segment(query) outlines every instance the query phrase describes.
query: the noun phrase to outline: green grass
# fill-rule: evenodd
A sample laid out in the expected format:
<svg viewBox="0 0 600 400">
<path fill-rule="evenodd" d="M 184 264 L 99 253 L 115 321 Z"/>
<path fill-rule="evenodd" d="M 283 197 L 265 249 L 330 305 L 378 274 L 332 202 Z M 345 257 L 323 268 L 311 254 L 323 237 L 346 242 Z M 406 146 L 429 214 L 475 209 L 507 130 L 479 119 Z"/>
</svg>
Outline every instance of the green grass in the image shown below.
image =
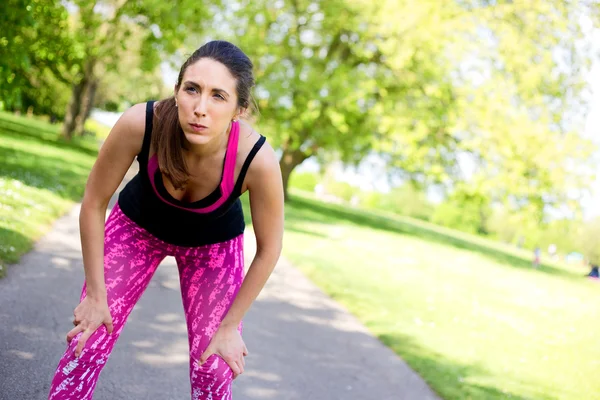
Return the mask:
<svg viewBox="0 0 600 400">
<path fill-rule="evenodd" d="M 330 295 L 358 317 L 371 331 L 405 360 L 445 399 L 600 399 L 600 313 L 599 309 L 600 284 L 582 277 L 588 271 L 581 266 L 545 264 L 538 270 L 532 270 L 530 253 L 517 251 L 500 244 L 407 218 L 352 210 L 321 203 L 297 193 L 286 207 L 286 226 L 284 255 Z"/>
<path fill-rule="evenodd" d="M 76 139 L 69 143 L 59 140 L 59 126 L 0 112 L 0 199 L 0 256 L 0 277 L 6 272 L 6 264 L 18 262 L 20 256 L 29 250 L 34 242 L 47 231 L 52 221 L 65 212 L 74 202 L 79 201 L 83 193 L 86 180 L 97 153 L 97 145 L 95 139 Z"/>
</svg>

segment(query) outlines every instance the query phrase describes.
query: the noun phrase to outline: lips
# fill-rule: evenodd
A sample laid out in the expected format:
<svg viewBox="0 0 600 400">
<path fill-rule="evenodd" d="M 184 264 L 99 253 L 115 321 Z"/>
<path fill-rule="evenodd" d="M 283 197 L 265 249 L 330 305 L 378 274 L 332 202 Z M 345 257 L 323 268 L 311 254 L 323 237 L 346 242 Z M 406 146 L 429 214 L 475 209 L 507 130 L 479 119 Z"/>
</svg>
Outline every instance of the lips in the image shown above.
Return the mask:
<svg viewBox="0 0 600 400">
<path fill-rule="evenodd" d="M 207 128 L 207 127 L 201 124 L 197 124 L 191 123 L 189 125 L 192 131 L 195 132 L 203 132 L 208 129 Z"/>
</svg>

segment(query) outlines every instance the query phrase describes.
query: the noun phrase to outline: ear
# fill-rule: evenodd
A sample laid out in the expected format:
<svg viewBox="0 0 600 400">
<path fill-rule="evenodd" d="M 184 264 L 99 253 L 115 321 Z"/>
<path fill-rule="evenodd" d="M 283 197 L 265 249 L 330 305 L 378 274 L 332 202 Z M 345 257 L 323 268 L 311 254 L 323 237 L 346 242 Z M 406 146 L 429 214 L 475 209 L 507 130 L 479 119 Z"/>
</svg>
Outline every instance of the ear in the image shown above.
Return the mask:
<svg viewBox="0 0 600 400">
<path fill-rule="evenodd" d="M 174 86 L 174 96 L 176 97 L 178 91 L 178 87 L 176 83 Z"/>
<path fill-rule="evenodd" d="M 239 108 L 234 117 L 234 119 L 240 119 L 247 116 L 247 113 L 248 109 L 246 108 Z"/>
</svg>

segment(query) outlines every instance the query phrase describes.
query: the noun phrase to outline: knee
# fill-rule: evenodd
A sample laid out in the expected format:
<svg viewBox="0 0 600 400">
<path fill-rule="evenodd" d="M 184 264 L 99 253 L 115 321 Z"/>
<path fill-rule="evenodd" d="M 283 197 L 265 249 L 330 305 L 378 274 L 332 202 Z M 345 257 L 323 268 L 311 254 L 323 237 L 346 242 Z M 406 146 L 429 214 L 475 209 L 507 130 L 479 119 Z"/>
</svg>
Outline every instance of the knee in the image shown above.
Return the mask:
<svg viewBox="0 0 600 400">
<path fill-rule="evenodd" d="M 221 398 L 231 391 L 231 384 L 233 376 L 233 372 L 227 363 L 220 357 L 216 355 L 212 355 L 201 367 L 197 362 L 192 361 L 191 376 L 193 391 L 193 399 L 204 399 L 213 397 L 217 395 Z"/>
<path fill-rule="evenodd" d="M 72 339 L 68 347 L 66 355 L 71 359 L 76 361 L 81 364 L 91 363 L 98 364 L 104 364 L 114 345 L 116 336 L 110 335 L 103 329 L 98 329 L 95 333 L 90 336 L 86 342 L 80 355 L 77 359 L 75 356 L 75 350 L 81 337 L 81 334 Z"/>
</svg>

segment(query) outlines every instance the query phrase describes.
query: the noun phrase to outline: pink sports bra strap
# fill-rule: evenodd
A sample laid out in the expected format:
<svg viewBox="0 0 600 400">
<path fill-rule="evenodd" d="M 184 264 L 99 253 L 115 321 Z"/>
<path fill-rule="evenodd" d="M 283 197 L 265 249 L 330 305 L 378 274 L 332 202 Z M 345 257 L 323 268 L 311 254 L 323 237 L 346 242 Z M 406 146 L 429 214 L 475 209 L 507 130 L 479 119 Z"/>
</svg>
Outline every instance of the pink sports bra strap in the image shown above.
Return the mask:
<svg viewBox="0 0 600 400">
<path fill-rule="evenodd" d="M 239 121 L 236 120 L 232 122 L 226 155 L 224 162 L 224 167 L 223 176 L 221 184 L 222 194 L 224 197 L 228 197 L 232 192 L 235 185 L 234 176 L 236 163 L 239 138 Z"/>
<path fill-rule="evenodd" d="M 153 155 L 148 162 L 148 174 L 150 182 L 156 195 L 164 202 L 180 209 L 191 211 L 197 213 L 205 213 L 214 211 L 226 201 L 232 193 L 235 187 L 234 175 L 235 171 L 239 138 L 239 122 L 235 120 L 232 124 L 228 141 L 226 154 L 224 162 L 222 180 L 220 184 L 221 196 L 216 202 L 209 206 L 202 208 L 187 208 L 172 203 L 163 197 L 157 189 L 155 181 L 155 175 L 159 168 L 157 154 Z"/>
</svg>

